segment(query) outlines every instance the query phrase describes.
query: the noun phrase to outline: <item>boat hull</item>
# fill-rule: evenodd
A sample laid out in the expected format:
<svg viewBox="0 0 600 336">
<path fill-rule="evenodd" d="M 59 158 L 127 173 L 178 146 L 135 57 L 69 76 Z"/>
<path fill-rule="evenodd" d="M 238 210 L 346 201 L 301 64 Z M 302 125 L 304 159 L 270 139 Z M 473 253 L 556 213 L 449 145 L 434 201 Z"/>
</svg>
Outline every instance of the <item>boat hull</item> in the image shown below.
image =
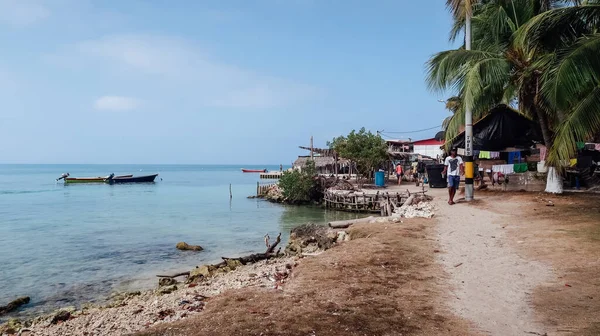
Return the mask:
<svg viewBox="0 0 600 336">
<path fill-rule="evenodd" d="M 267 169 L 262 169 L 258 170 L 254 169 L 242 169 L 242 172 L 245 173 L 266 173 L 267 171 Z"/>
<path fill-rule="evenodd" d="M 95 177 L 77 178 L 73 177 L 73 178 L 68 177 L 70 178 L 65 178 L 65 183 L 68 184 L 89 183 L 104 183 L 107 178 L 108 177 Z M 124 178 L 131 177 L 134 175 L 122 175 L 117 177 L 118 178 Z"/>
<path fill-rule="evenodd" d="M 155 178 L 159 175 L 158 174 L 155 174 L 151 175 L 142 176 L 128 177 L 116 177 L 111 179 L 107 179 L 106 182 L 113 184 L 134 183 L 147 183 L 154 182 Z"/>
</svg>

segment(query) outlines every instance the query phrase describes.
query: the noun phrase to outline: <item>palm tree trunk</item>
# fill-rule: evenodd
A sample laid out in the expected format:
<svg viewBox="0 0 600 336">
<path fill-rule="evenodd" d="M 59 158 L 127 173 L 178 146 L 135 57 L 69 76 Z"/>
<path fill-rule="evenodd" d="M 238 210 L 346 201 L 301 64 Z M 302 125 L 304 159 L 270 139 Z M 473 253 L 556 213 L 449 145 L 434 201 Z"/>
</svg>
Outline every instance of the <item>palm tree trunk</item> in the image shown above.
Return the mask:
<svg viewBox="0 0 600 336">
<path fill-rule="evenodd" d="M 563 193 L 563 179 L 556 168 L 557 167 L 549 167 L 547 175 L 546 192 L 551 193 L 559 194 Z M 538 118 L 545 146 L 549 150 L 552 146 L 553 142 L 551 132 L 548 123 L 548 119 L 545 113 L 542 109 L 533 106 L 532 108 L 535 112 Z"/>
</svg>

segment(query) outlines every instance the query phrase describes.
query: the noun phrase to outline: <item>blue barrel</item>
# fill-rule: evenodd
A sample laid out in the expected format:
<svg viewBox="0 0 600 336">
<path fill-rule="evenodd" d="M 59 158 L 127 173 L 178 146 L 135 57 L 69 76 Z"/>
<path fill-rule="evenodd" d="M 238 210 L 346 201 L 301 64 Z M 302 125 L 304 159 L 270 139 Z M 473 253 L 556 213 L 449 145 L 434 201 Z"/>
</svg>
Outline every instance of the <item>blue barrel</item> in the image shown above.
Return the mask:
<svg viewBox="0 0 600 336">
<path fill-rule="evenodd" d="M 385 185 L 385 172 L 381 171 L 377 171 L 376 173 L 375 171 L 375 185 L 379 187 L 384 187 Z"/>
</svg>

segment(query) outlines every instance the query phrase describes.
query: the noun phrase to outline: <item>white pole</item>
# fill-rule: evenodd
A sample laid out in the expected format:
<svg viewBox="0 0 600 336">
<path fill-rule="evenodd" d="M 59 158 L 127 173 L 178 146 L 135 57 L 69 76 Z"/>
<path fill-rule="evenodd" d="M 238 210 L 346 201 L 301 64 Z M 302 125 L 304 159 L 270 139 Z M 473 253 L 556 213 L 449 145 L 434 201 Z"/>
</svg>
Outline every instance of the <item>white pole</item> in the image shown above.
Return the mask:
<svg viewBox="0 0 600 336">
<path fill-rule="evenodd" d="M 473 185 L 474 181 L 473 146 L 472 139 L 473 138 L 472 113 L 471 107 L 467 105 L 465 113 L 465 199 L 471 202 L 474 198 L 474 189 Z M 471 8 L 466 8 L 465 37 L 465 44 L 466 50 L 471 50 Z M 464 5 L 469 6 L 469 3 Z"/>
</svg>

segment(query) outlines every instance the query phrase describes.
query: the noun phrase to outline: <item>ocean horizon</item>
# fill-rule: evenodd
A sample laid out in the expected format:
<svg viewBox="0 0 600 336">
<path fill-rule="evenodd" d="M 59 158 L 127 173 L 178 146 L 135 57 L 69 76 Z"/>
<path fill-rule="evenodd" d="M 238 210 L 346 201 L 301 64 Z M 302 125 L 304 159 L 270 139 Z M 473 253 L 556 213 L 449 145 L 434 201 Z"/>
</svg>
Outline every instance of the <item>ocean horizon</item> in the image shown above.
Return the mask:
<svg viewBox="0 0 600 336">
<path fill-rule="evenodd" d="M 0 263 L 4 266 L 0 278 L 0 306 L 19 296 L 31 296 L 31 303 L 15 315 L 38 314 L 66 306 L 77 306 L 85 302 L 98 302 L 114 291 L 149 289 L 157 285 L 156 274 L 185 271 L 195 266 L 218 261 L 223 256 L 235 256 L 264 251 L 264 234 L 277 235 L 280 231 L 285 241 L 291 228 L 309 222 L 324 224 L 331 220 L 352 218 L 352 214 L 329 211 L 316 207 L 284 206 L 246 197 L 255 195 L 259 174 L 243 174 L 240 168 L 279 170 L 279 165 L 113 164 L 0 164 Z M 73 177 L 105 176 L 111 173 L 142 175 L 159 173 L 155 183 L 122 185 L 93 184 L 67 185 L 55 179 L 67 171 Z M 205 250 L 201 252 L 179 251 L 174 246 L 180 241 L 203 246 Z M 231 184 L 232 198 L 228 191 Z"/>
</svg>

